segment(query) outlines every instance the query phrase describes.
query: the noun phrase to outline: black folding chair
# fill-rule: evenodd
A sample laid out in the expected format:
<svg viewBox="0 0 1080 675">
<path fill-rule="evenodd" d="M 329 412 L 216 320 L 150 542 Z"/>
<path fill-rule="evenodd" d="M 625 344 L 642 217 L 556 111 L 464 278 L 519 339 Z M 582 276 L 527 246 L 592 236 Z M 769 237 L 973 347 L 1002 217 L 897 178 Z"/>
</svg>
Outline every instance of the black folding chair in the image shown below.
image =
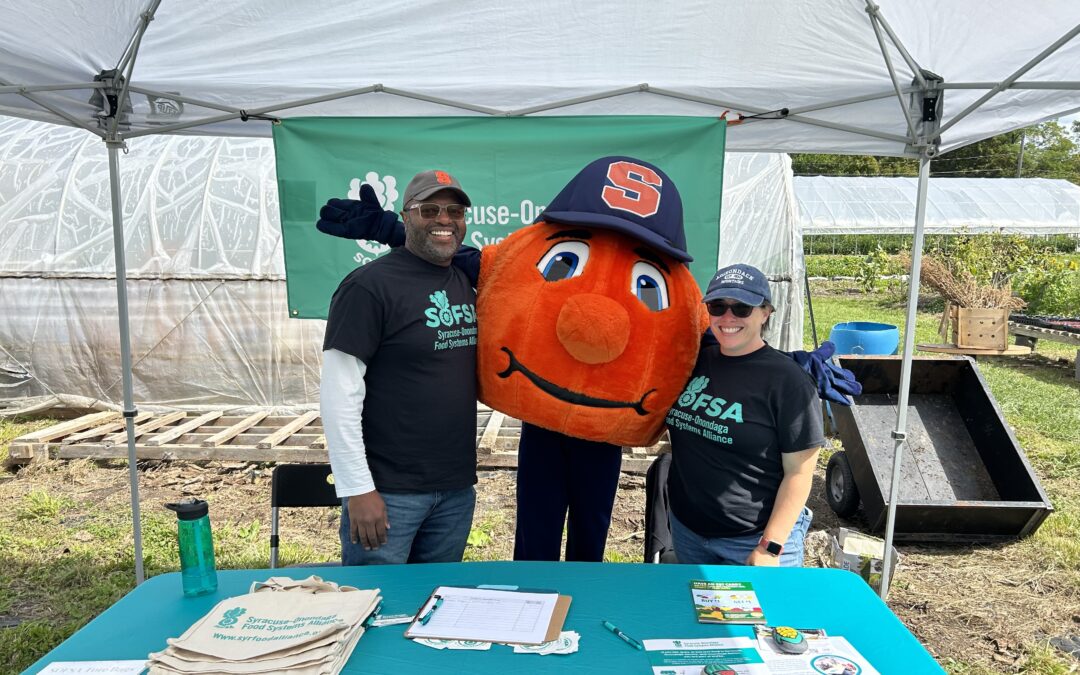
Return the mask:
<svg viewBox="0 0 1080 675">
<path fill-rule="evenodd" d="M 663 453 L 653 461 L 646 473 L 646 486 L 644 559 L 645 563 L 676 563 L 677 559 L 670 530 L 669 512 L 670 506 L 667 488 L 667 479 L 671 461 L 671 453 Z"/>
<path fill-rule="evenodd" d="M 280 507 L 323 507 L 340 506 L 341 501 L 336 495 L 329 464 L 280 464 L 273 469 L 271 487 L 270 567 L 275 569 L 278 565 L 279 529 L 279 515 L 278 511 Z"/>
</svg>

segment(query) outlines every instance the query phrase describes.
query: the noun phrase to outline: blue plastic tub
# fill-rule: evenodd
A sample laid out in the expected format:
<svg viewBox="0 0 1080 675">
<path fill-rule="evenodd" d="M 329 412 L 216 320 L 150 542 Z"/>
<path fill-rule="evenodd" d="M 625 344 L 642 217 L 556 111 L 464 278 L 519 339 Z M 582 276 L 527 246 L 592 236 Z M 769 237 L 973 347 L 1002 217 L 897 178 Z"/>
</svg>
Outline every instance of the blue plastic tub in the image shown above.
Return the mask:
<svg viewBox="0 0 1080 675">
<path fill-rule="evenodd" d="M 836 345 L 836 354 L 871 355 L 891 355 L 897 353 L 899 341 L 899 332 L 897 326 L 887 324 L 871 322 L 846 322 L 833 325 L 828 339 Z"/>
</svg>

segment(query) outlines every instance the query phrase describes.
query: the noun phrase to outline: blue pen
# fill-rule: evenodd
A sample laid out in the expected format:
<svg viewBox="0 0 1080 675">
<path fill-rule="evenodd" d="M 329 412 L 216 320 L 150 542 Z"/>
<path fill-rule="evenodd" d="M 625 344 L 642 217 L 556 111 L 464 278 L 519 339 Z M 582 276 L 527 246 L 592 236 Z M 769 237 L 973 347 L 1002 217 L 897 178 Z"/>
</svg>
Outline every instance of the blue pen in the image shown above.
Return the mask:
<svg viewBox="0 0 1080 675">
<path fill-rule="evenodd" d="M 608 630 L 614 634 L 619 638 L 628 644 L 639 650 L 644 650 L 643 644 L 637 640 L 627 635 L 609 621 L 603 620 L 602 625 Z"/>
<path fill-rule="evenodd" d="M 428 610 L 419 620 L 420 625 L 426 625 L 430 620 L 435 610 L 442 605 L 443 599 L 439 594 L 434 596 L 434 602 Z"/>
</svg>

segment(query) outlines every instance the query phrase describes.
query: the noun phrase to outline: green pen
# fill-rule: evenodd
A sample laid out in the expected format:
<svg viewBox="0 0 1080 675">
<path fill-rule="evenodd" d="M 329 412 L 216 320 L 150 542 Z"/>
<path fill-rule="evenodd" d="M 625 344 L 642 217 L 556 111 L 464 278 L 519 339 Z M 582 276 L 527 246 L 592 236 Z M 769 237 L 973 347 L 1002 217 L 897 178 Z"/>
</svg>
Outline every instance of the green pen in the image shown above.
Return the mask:
<svg viewBox="0 0 1080 675">
<path fill-rule="evenodd" d="M 639 650 L 644 650 L 643 644 L 639 641 L 629 636 L 607 620 L 603 620 L 602 624 L 604 627 L 626 643 Z"/>
<path fill-rule="evenodd" d="M 434 612 L 440 607 L 443 602 L 442 596 L 438 595 L 433 595 L 434 601 L 430 608 L 420 617 L 418 622 L 425 627 L 432 617 Z"/>
</svg>

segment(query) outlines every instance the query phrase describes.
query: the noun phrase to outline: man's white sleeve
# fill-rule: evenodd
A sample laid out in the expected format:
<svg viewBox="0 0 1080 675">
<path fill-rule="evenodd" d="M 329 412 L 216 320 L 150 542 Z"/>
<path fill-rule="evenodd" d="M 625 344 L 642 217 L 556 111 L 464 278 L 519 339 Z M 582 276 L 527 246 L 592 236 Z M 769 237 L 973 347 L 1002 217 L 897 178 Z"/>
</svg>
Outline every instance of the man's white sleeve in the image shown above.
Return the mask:
<svg viewBox="0 0 1080 675">
<path fill-rule="evenodd" d="M 362 431 L 362 411 L 366 392 L 364 378 L 366 371 L 366 364 L 358 358 L 335 349 L 323 351 L 323 361 L 320 390 L 321 414 L 337 497 L 346 497 L 368 493 L 376 489 L 368 466 Z"/>
</svg>

